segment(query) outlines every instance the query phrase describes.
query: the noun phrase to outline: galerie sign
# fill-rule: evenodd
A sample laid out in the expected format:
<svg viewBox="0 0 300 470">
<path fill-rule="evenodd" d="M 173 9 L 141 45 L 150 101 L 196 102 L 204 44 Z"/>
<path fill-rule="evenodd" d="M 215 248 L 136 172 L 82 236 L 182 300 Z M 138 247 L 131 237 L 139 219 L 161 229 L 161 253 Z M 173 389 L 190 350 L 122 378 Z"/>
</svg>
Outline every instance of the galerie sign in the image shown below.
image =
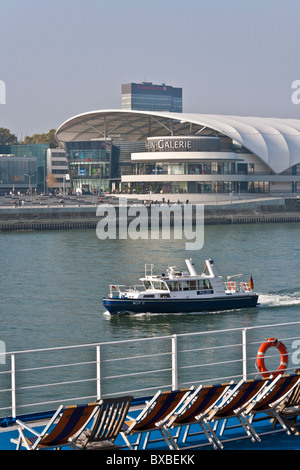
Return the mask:
<svg viewBox="0 0 300 470">
<path fill-rule="evenodd" d="M 148 141 L 146 143 L 146 149 L 151 151 L 155 150 L 179 150 L 177 149 L 186 150 L 191 150 L 192 148 L 192 140 L 174 139 L 168 139 L 170 140 L 162 139 L 158 139 L 160 140 L 156 140 Z"/>
</svg>

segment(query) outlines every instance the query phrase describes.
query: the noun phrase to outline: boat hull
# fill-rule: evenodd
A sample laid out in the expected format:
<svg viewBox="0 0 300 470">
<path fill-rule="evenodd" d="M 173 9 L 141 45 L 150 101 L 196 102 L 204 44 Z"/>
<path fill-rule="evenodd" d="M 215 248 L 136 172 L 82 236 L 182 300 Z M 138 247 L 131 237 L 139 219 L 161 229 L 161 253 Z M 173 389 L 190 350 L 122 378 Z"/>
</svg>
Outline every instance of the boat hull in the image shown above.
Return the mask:
<svg viewBox="0 0 300 470">
<path fill-rule="evenodd" d="M 251 295 L 231 295 L 206 299 L 150 299 L 145 299 L 103 298 L 103 305 L 111 315 L 129 313 L 179 313 L 202 312 L 211 311 L 209 312 L 235 309 L 257 307 L 258 295 L 255 294 Z"/>
</svg>

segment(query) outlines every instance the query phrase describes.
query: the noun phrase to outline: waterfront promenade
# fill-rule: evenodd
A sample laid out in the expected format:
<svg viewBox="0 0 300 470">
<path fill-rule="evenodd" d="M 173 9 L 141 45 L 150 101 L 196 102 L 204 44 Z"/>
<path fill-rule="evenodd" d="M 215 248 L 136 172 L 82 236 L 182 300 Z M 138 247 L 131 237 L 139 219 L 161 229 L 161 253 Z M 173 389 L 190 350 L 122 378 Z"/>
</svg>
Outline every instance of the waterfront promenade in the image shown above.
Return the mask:
<svg viewBox="0 0 300 470">
<path fill-rule="evenodd" d="M 282 196 L 274 197 L 252 197 L 241 195 L 233 195 L 223 196 L 219 195 L 173 194 L 148 194 L 146 195 L 107 195 L 103 196 L 87 195 L 79 196 L 75 195 L 41 196 L 30 195 L 22 196 L 0 196 L 0 231 L 33 230 L 49 230 L 95 228 L 100 219 L 96 213 L 97 207 L 106 203 L 118 207 L 121 197 L 126 198 L 128 206 L 133 204 L 137 205 L 142 204 L 146 205 L 166 203 L 170 206 L 174 204 L 205 204 L 205 221 L 206 225 L 219 224 L 243 224 L 300 222 L 300 200 L 296 197 L 286 197 Z"/>
</svg>

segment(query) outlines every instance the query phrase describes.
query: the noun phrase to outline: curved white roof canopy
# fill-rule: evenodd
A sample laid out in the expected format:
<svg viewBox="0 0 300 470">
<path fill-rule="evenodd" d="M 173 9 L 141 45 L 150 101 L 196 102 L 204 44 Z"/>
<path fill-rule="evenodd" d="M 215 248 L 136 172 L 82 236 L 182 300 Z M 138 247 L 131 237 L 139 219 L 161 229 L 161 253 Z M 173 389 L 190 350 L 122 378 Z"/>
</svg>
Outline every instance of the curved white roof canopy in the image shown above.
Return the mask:
<svg viewBox="0 0 300 470">
<path fill-rule="evenodd" d="M 82 141 L 103 138 L 121 138 L 125 141 L 132 141 L 145 140 L 149 136 L 187 135 L 218 135 L 222 134 L 229 137 L 256 155 L 276 173 L 280 173 L 294 165 L 300 163 L 300 120 L 293 119 L 250 117 L 162 112 L 123 110 L 100 110 L 81 114 L 71 118 L 62 124 L 56 132 L 56 139 L 63 146 L 65 142 L 74 141 Z"/>
</svg>

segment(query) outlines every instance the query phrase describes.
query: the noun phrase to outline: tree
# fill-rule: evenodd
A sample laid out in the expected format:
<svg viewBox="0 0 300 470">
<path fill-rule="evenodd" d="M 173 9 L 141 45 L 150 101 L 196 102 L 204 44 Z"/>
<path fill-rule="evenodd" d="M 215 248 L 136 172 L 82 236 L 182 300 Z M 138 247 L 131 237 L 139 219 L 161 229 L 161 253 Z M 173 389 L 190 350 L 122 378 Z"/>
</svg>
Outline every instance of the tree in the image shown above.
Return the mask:
<svg viewBox="0 0 300 470">
<path fill-rule="evenodd" d="M 5 145 L 16 144 L 17 142 L 17 137 L 13 134 L 11 134 L 10 130 L 2 127 L 0 127 L 0 145 Z"/>
<path fill-rule="evenodd" d="M 55 134 L 56 130 L 55 129 L 51 129 L 48 133 L 36 134 L 35 134 L 31 136 L 27 136 L 25 137 L 23 142 L 24 144 L 39 143 L 48 143 L 51 149 L 52 148 L 56 148 L 58 144 L 55 138 Z"/>
<path fill-rule="evenodd" d="M 46 178 L 46 181 L 49 188 L 53 188 L 57 186 L 57 180 L 54 174 L 53 173 L 49 173 Z"/>
<path fill-rule="evenodd" d="M 50 144 L 50 148 L 55 148 L 59 145 L 58 144 L 55 138 L 56 129 L 50 129 L 47 135 L 49 146 Z"/>
</svg>

